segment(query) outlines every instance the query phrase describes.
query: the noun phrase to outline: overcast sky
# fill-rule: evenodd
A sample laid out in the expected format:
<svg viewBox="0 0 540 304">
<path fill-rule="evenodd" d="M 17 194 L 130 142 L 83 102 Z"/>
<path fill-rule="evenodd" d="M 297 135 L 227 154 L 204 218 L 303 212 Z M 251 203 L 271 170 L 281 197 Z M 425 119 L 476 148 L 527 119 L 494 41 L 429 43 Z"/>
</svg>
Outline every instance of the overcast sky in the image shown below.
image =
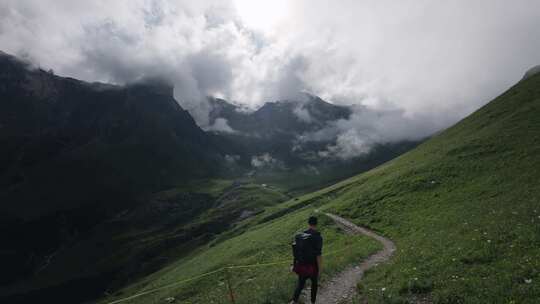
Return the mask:
<svg viewBox="0 0 540 304">
<path fill-rule="evenodd" d="M 540 1 L 475 0 L 449 1 L 417 0 L 413 1 L 307 0 L 168 1 L 152 0 L 79 1 L 67 0 L 0 0 L 0 50 L 25 57 L 58 74 L 94 81 L 125 83 L 148 77 L 166 77 L 175 83 L 175 96 L 186 108 L 193 108 L 207 95 L 222 97 L 240 104 L 255 107 L 266 101 L 289 98 L 300 91 L 308 91 L 332 102 L 363 105 L 372 110 L 399 113 L 398 123 L 416 123 L 411 132 L 427 134 L 452 124 L 517 82 L 528 68 L 540 63 Z M 199 122 L 204 123 L 204 106 L 195 114 Z"/>
</svg>

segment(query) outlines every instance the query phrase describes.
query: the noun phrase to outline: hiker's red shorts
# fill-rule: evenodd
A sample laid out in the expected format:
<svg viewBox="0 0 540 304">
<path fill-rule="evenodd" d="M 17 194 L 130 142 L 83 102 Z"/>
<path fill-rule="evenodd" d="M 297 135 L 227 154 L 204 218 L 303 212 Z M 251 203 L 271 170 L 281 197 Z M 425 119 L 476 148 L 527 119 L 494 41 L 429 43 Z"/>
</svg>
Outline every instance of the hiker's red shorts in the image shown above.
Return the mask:
<svg viewBox="0 0 540 304">
<path fill-rule="evenodd" d="M 293 268 L 293 271 L 300 276 L 310 277 L 313 276 L 317 275 L 317 266 L 312 264 L 295 264 Z"/>
</svg>

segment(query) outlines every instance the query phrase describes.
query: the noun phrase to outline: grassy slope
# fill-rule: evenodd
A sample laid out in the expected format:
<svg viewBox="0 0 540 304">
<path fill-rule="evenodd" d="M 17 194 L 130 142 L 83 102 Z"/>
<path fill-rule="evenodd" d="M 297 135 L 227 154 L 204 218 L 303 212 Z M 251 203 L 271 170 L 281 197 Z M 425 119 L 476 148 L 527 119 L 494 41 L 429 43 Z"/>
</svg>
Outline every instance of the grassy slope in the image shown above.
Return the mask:
<svg viewBox="0 0 540 304">
<path fill-rule="evenodd" d="M 347 181 L 343 194 L 331 204 L 333 209 L 360 224 L 369 226 L 389 236 L 397 242 L 398 252 L 392 262 L 370 273 L 364 283 L 363 291 L 373 303 L 382 302 L 398 303 L 413 293 L 431 292 L 435 303 L 538 303 L 540 298 L 540 164 L 540 75 L 518 84 L 492 102 L 458 124 L 409 153 L 376 169 Z"/>
<path fill-rule="evenodd" d="M 290 297 L 295 280 L 288 270 L 291 257 L 290 241 L 296 232 L 304 228 L 307 217 L 336 196 L 334 192 L 340 188 L 328 187 L 328 188 L 293 199 L 275 206 L 268 206 L 265 211 L 238 224 L 234 228 L 220 236 L 206 246 L 202 246 L 196 251 L 159 271 L 132 284 L 99 303 L 103 303 L 169 284 L 226 266 L 283 261 L 287 263 L 261 268 L 236 269 L 231 272 L 232 283 L 235 287 L 235 291 L 237 303 L 285 303 Z M 376 241 L 360 236 L 348 237 L 326 217 L 321 216 L 321 227 L 325 242 L 324 252 L 329 253 L 339 249 L 338 253 L 326 258 L 323 280 L 344 267 L 360 260 L 381 247 Z M 192 282 L 131 300 L 127 303 L 162 303 L 167 297 L 174 297 L 184 303 L 230 303 L 227 297 L 227 290 L 224 284 L 225 274 L 221 273 Z"/>
<path fill-rule="evenodd" d="M 314 208 L 306 208 L 263 224 L 251 224 L 249 230 L 235 237 L 201 248 L 190 256 L 181 260 L 122 290 L 112 298 L 105 299 L 102 303 L 168 284 L 231 265 L 245 265 L 281 261 L 286 263 L 273 266 L 231 270 L 230 274 L 236 297 L 237 303 L 284 303 L 289 299 L 296 278 L 289 273 L 290 242 L 294 233 L 304 227 L 306 218 L 314 212 Z M 325 249 L 328 253 L 339 249 L 340 252 L 327 259 L 327 265 L 323 278 L 353 262 L 358 261 L 381 247 L 376 242 L 361 236 L 348 237 L 327 218 L 323 216 L 321 225 L 325 241 Z M 128 303 L 162 303 L 167 297 L 174 297 L 185 303 L 229 303 L 225 282 L 224 272 L 135 299 Z"/>
<path fill-rule="evenodd" d="M 214 246 L 201 248 L 193 254 L 121 291 L 117 296 L 125 296 L 231 264 L 241 264 L 285 258 L 289 252 L 287 242 L 294 231 L 301 227 L 306 216 L 316 208 L 331 210 L 389 236 L 397 242 L 398 250 L 392 261 L 369 272 L 361 286 L 361 292 L 373 303 L 403 303 L 421 293 L 429 293 L 435 303 L 537 303 L 540 298 L 540 188 L 538 181 L 540 177 L 540 75 L 520 83 L 466 119 L 412 151 L 380 167 L 327 188 L 270 208 L 235 229 Z M 289 295 L 292 279 L 282 267 L 233 273 L 233 283 L 238 291 L 239 303 L 282 303 Z M 140 298 L 135 303 L 157 303 L 170 296 L 188 300 L 184 303 L 226 303 L 223 277 L 217 276 Z M 328 260 L 327 274 L 377 249 L 377 244 L 359 236 L 354 242 L 360 245 L 356 258 L 346 252 Z M 327 221 L 323 232 L 328 247 L 338 248 L 343 245 L 344 237 Z"/>
<path fill-rule="evenodd" d="M 244 210 L 252 212 L 260 212 L 264 206 L 269 206 L 287 200 L 287 196 L 276 190 L 251 183 L 236 185 L 231 180 L 199 180 L 165 191 L 156 194 L 154 199 L 165 200 L 182 200 L 182 196 L 189 193 L 193 194 L 206 195 L 206 204 L 212 204 L 208 206 L 203 206 L 204 210 L 199 213 L 195 212 L 189 219 L 167 226 L 156 231 L 151 229 L 142 231 L 135 228 L 127 234 L 115 236 L 115 242 L 122 242 L 126 239 L 137 243 L 131 248 L 149 248 L 167 243 L 179 236 L 185 234 L 190 235 L 190 241 L 177 245 L 173 245 L 165 251 L 161 252 L 161 256 L 172 257 L 183 256 L 195 248 L 210 241 L 216 235 L 228 229 L 227 225 L 236 221 L 241 221 L 240 216 Z M 110 257 L 104 261 L 121 265 L 126 263 L 115 261 Z M 126 252 L 119 252 L 120 260 Z"/>
</svg>

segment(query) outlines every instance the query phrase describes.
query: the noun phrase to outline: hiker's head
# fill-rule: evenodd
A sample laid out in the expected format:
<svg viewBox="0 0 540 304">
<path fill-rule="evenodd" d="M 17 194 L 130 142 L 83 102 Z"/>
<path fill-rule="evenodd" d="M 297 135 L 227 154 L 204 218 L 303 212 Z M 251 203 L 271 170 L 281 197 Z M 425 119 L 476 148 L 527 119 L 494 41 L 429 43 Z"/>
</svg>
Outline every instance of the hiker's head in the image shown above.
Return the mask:
<svg viewBox="0 0 540 304">
<path fill-rule="evenodd" d="M 316 228 L 318 221 L 317 217 L 313 216 L 310 216 L 308 220 L 308 223 L 311 228 Z"/>
</svg>

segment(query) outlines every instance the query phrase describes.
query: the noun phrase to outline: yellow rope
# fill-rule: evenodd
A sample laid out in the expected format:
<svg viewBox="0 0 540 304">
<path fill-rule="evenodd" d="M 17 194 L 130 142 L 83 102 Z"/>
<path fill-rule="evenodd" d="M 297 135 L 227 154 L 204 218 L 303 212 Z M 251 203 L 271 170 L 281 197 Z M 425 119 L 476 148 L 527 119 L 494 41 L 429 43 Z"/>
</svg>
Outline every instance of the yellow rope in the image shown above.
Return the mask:
<svg viewBox="0 0 540 304">
<path fill-rule="evenodd" d="M 217 273 L 225 269 L 226 268 L 220 268 L 220 269 L 189 278 L 184 280 L 179 281 L 166 285 L 153 289 L 136 294 L 126 298 L 124 298 L 107 303 L 108 304 L 114 304 L 124 302 L 135 298 L 155 292 L 161 290 L 169 288 L 180 285 L 187 282 L 191 281 Z"/>
<path fill-rule="evenodd" d="M 254 268 L 255 267 L 263 267 L 276 265 L 290 263 L 290 259 L 275 262 L 258 264 L 242 265 L 235 265 L 223 267 L 213 271 L 205 273 L 186 279 L 179 281 L 166 285 L 153 289 L 149 290 L 124 298 L 109 302 L 106 304 L 114 304 L 123 302 L 145 295 L 161 290 L 166 289 L 173 287 L 211 275 L 222 271 L 226 269 Z M 350 247 L 348 245 L 347 247 L 324 254 L 323 255 L 324 257 L 333 255 L 346 250 Z"/>
</svg>

